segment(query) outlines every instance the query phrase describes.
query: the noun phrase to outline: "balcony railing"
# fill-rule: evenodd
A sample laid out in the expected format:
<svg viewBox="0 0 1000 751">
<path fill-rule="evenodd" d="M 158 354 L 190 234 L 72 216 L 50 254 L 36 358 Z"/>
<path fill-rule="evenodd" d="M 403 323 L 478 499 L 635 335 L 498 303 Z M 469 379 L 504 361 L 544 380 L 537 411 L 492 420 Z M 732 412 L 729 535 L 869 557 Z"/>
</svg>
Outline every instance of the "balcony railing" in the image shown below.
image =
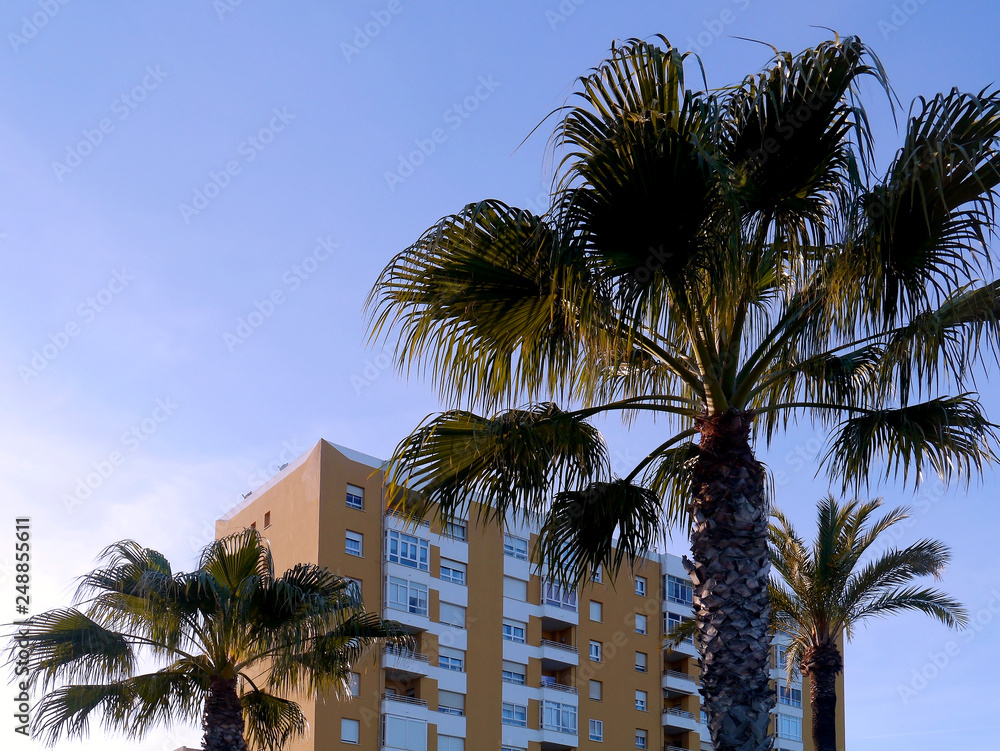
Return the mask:
<svg viewBox="0 0 1000 751">
<path fill-rule="evenodd" d="M 665 707 L 663 711 L 666 714 L 674 716 L 682 717 L 688 719 L 695 720 L 695 715 L 688 711 L 679 709 L 672 707 Z"/>
<path fill-rule="evenodd" d="M 383 701 L 390 701 L 419 706 L 427 706 L 426 700 L 399 694 L 386 693 L 381 696 Z"/>
<path fill-rule="evenodd" d="M 423 662 L 429 663 L 429 657 L 423 653 L 391 645 L 384 648 L 384 654 L 391 656 Z"/>
<path fill-rule="evenodd" d="M 663 674 L 666 676 L 672 677 L 697 683 L 698 679 L 694 676 L 686 673 L 669 669 L 665 669 Z"/>
<path fill-rule="evenodd" d="M 683 747 L 679 747 L 671 745 L 666 745 L 663 747 L 663 751 L 692 751 Z"/>
<path fill-rule="evenodd" d="M 546 647 L 552 647 L 578 654 L 578 650 L 577 647 L 571 645 L 565 644 L 547 639 L 541 639 L 541 646 Z"/>
<path fill-rule="evenodd" d="M 576 687 L 563 684 L 556 682 L 555 679 L 549 678 L 545 676 L 542 676 L 541 681 L 541 687 L 547 689 L 552 689 L 573 694 L 577 694 L 578 690 Z"/>
</svg>

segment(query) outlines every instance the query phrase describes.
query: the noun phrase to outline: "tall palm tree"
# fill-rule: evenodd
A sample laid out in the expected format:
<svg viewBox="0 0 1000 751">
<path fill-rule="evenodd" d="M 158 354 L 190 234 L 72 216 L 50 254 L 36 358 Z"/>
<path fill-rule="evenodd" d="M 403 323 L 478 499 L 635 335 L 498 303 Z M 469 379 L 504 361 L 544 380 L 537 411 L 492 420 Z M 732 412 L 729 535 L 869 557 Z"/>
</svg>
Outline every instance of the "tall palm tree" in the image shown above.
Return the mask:
<svg viewBox="0 0 1000 751">
<path fill-rule="evenodd" d="M 46 691 L 36 709 L 32 735 L 50 744 L 62 737 L 86 737 L 92 713 L 100 716 L 104 728 L 138 739 L 157 723 L 202 720 L 205 751 L 243 751 L 248 748 L 277 749 L 306 731 L 306 719 L 298 704 L 281 696 L 300 690 L 348 695 L 351 667 L 379 642 L 405 642 L 406 636 L 393 624 L 365 611 L 356 585 L 314 564 L 299 564 L 276 578 L 269 548 L 256 530 L 246 529 L 207 545 L 195 572 L 174 574 L 163 555 L 129 540 L 110 545 L 98 559 L 103 565 L 82 578 L 74 606 L 32 616 L 19 628 L 18 639 L 29 649 L 28 681 Z M 150 660 L 161 666 L 152 672 L 139 672 L 139 660 Z"/>
<path fill-rule="evenodd" d="M 912 585 L 914 579 L 924 576 L 938 577 L 951 558 L 948 548 L 942 542 L 924 539 L 903 549 L 888 549 L 876 557 L 866 556 L 884 532 L 910 516 L 906 508 L 896 508 L 876 520 L 872 515 L 883 505 L 880 498 L 863 503 L 855 499 L 842 506 L 830 495 L 818 504 L 816 536 L 811 548 L 798 536 L 789 520 L 779 510 L 774 513 L 776 521 L 770 527 L 771 564 L 777 575 L 770 587 L 774 627 L 790 636 L 786 667 L 789 674 L 796 666 L 809 677 L 813 740 L 816 751 L 837 751 L 836 716 L 836 677 L 843 669 L 843 658 L 836 642 L 842 633 L 850 640 L 856 627 L 866 619 L 886 617 L 905 611 L 921 611 L 953 627 L 967 625 L 967 614 L 960 604 L 940 591 Z"/>
<path fill-rule="evenodd" d="M 428 375 L 452 409 L 429 417 L 396 447 L 388 468 L 390 503 L 401 503 L 407 489 L 421 491 L 411 513 L 452 515 L 473 493 L 485 501 L 483 520 L 545 515 L 536 554 L 559 574 L 577 582 L 596 564 L 616 568 L 654 544 L 668 523 L 690 524 L 703 694 L 716 749 L 766 749 L 773 697 L 767 682 L 769 630 L 766 473 L 753 447 L 800 417 L 817 422 L 831 435 L 824 466 L 844 485 L 867 481 L 870 472 L 968 474 L 994 457 L 995 435 L 969 385 L 978 357 L 997 350 L 1000 282 L 985 281 L 1000 172 L 1000 92 L 952 93 L 914 102 L 904 141 L 884 174 L 876 176 L 868 118 L 855 93 L 866 77 L 890 92 L 882 66 L 858 37 L 835 39 L 796 55 L 778 52 L 766 70 L 728 88 L 693 90 L 686 86 L 685 55 L 661 37 L 654 43 L 629 39 L 580 81 L 574 100 L 561 109 L 553 140 L 558 166 L 549 209 L 542 217 L 493 199 L 471 204 L 434 225 L 386 266 L 369 297 L 372 337 L 395 339 L 395 361 L 400 371 Z M 663 441 L 623 477 L 612 474 L 606 442 L 589 419 L 602 414 L 662 418 Z"/>
</svg>

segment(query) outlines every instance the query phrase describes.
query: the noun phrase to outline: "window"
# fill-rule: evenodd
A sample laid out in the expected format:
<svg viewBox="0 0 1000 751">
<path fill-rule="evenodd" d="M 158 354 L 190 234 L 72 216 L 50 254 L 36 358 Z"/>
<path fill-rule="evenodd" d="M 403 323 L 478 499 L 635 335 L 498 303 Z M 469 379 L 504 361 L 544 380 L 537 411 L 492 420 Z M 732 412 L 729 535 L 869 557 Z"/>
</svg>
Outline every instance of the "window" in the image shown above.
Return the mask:
<svg viewBox="0 0 1000 751">
<path fill-rule="evenodd" d="M 671 612 L 665 613 L 664 624 L 665 633 L 669 634 L 674 629 L 683 623 L 693 620 L 692 618 L 687 618 Z M 682 643 L 691 644 L 694 642 L 690 636 L 682 640 Z"/>
<path fill-rule="evenodd" d="M 589 644 L 589 657 L 591 661 L 601 662 L 602 658 L 602 642 L 591 640 Z"/>
<path fill-rule="evenodd" d="M 647 711 L 647 702 L 648 696 L 646 691 L 636 690 L 635 693 L 635 709 L 643 712 Z"/>
<path fill-rule="evenodd" d="M 509 598 L 520 601 L 527 601 L 527 582 L 517 579 L 505 576 L 503 579 L 503 596 Z"/>
<path fill-rule="evenodd" d="M 647 579 L 644 577 L 636 577 L 634 584 L 635 586 L 635 594 L 640 596 L 645 597 L 647 592 Z"/>
<path fill-rule="evenodd" d="M 589 722 L 589 740 L 599 742 L 603 742 L 603 721 L 591 719 Z"/>
<path fill-rule="evenodd" d="M 540 725 L 542 729 L 574 734 L 577 732 L 577 708 L 573 705 L 550 701 L 543 701 L 540 708 Z"/>
<path fill-rule="evenodd" d="M 250 526 L 251 529 L 256 529 L 256 522 L 252 522 Z"/>
<path fill-rule="evenodd" d="M 593 571 L 591 579 L 594 583 L 603 583 L 603 578 L 601 566 L 597 566 Z"/>
<path fill-rule="evenodd" d="M 636 614 L 635 619 L 635 630 L 637 634 L 647 634 L 647 616 L 642 614 Z"/>
<path fill-rule="evenodd" d="M 509 746 L 501 746 L 501 751 L 526 751 L 528 750 L 520 747 Z"/>
<path fill-rule="evenodd" d="M 602 682 L 594 680 L 590 680 L 589 685 L 589 699 L 597 701 L 602 701 L 603 690 L 603 686 Z"/>
<path fill-rule="evenodd" d="M 362 594 L 362 581 L 351 577 L 344 577 L 344 579 L 357 588 L 353 594 L 358 598 L 361 598 Z"/>
<path fill-rule="evenodd" d="M 428 612 L 428 595 L 426 585 L 394 577 L 388 577 L 388 604 L 404 611 L 418 615 L 427 616 Z"/>
<path fill-rule="evenodd" d="M 502 629 L 503 640 L 506 640 L 519 643 L 525 643 L 525 624 L 504 619 Z"/>
<path fill-rule="evenodd" d="M 603 613 L 603 607 L 601 602 L 590 600 L 590 621 L 601 622 Z"/>
<path fill-rule="evenodd" d="M 463 651 L 446 647 L 439 647 L 438 666 L 453 671 L 460 672 L 464 672 L 464 666 L 465 652 Z"/>
<path fill-rule="evenodd" d="M 388 530 L 387 535 L 387 559 L 392 562 L 423 571 L 429 570 L 429 541 L 395 530 Z"/>
<path fill-rule="evenodd" d="M 508 683 L 519 685 L 526 685 L 526 665 L 521 664 L 504 660 L 502 663 L 502 681 Z"/>
<path fill-rule="evenodd" d="M 644 673 L 647 672 L 647 654 L 640 652 L 635 652 L 635 671 Z"/>
<path fill-rule="evenodd" d="M 343 718 L 341 722 L 341 741 L 347 743 L 358 744 L 360 741 L 360 724 L 359 720 Z"/>
<path fill-rule="evenodd" d="M 425 720 L 420 720 L 394 715 L 385 715 L 383 721 L 383 746 L 388 746 L 397 749 L 406 749 L 410 751 L 427 751 L 427 724 Z"/>
<path fill-rule="evenodd" d="M 438 735 L 438 742 L 437 747 L 438 751 L 464 751 L 465 748 L 464 739 L 459 737 Z"/>
<path fill-rule="evenodd" d="M 363 534 L 347 531 L 346 534 L 346 545 L 345 549 L 347 554 L 361 557 L 363 554 Z"/>
<path fill-rule="evenodd" d="M 647 749 L 648 740 L 647 731 L 643 729 L 636 729 L 635 734 L 635 747 L 639 749 Z"/>
<path fill-rule="evenodd" d="M 346 503 L 347 507 L 357 509 L 363 509 L 364 503 L 364 488 L 350 484 L 347 484 L 346 489 Z"/>
<path fill-rule="evenodd" d="M 522 538 L 505 534 L 504 537 L 504 555 L 510 557 L 520 560 L 527 560 L 528 556 L 528 541 Z"/>
<path fill-rule="evenodd" d="M 463 542 L 467 541 L 467 525 L 463 522 L 456 522 L 458 521 L 446 523 L 444 532 L 445 536 L 457 541 Z"/>
<path fill-rule="evenodd" d="M 442 690 L 438 690 L 438 712 L 448 714 L 460 716 L 464 716 L 465 700 L 465 696 L 459 693 Z"/>
<path fill-rule="evenodd" d="M 668 574 L 665 578 L 666 598 L 668 601 L 687 605 L 693 605 L 693 588 L 690 580 L 685 580 Z"/>
<path fill-rule="evenodd" d="M 266 529 L 270 527 L 270 521 L 271 513 L 272 512 L 268 511 L 264 513 L 264 528 Z"/>
<path fill-rule="evenodd" d="M 783 684 L 779 684 L 779 703 L 795 707 L 802 707 L 802 693 L 800 689 L 792 688 Z"/>
<path fill-rule="evenodd" d="M 505 702 L 502 705 L 502 724 L 511 725 L 521 727 L 527 727 L 527 707 L 522 705 Z"/>
<path fill-rule="evenodd" d="M 466 619 L 466 608 L 450 603 L 440 602 L 439 617 L 439 622 L 445 624 L 465 629 Z"/>
<path fill-rule="evenodd" d="M 798 741 L 802 741 L 802 719 L 800 718 L 778 713 L 778 737 L 791 740 Z"/>
<path fill-rule="evenodd" d="M 543 604 L 555 605 L 561 608 L 575 612 L 577 611 L 577 593 L 575 589 L 565 588 L 551 581 L 545 581 L 543 587 L 543 592 L 542 594 Z"/>
<path fill-rule="evenodd" d="M 351 671 L 348 682 L 350 694 L 353 698 L 357 698 L 360 694 L 360 674 Z"/>
<path fill-rule="evenodd" d="M 464 586 L 466 583 L 466 564 L 448 559 L 442 558 L 440 564 L 440 579 L 446 581 Z"/>
</svg>

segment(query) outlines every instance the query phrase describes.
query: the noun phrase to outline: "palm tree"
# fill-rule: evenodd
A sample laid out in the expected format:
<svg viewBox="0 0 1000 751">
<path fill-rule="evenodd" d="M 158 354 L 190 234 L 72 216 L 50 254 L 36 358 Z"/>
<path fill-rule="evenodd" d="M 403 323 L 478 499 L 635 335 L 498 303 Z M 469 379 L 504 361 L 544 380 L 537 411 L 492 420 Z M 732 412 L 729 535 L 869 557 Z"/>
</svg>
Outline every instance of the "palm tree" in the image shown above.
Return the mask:
<svg viewBox="0 0 1000 751">
<path fill-rule="evenodd" d="M 247 748 L 277 749 L 306 731 L 306 719 L 298 704 L 280 695 L 303 690 L 313 695 L 328 690 L 346 697 L 352 666 L 381 641 L 403 642 L 406 638 L 396 626 L 364 610 L 356 585 L 314 564 L 298 564 L 277 578 L 268 546 L 256 530 L 246 529 L 207 545 L 195 572 L 174 574 L 163 555 L 129 540 L 110 545 L 99 557 L 100 567 L 82 578 L 74 606 L 34 615 L 19 627 L 18 638 L 29 649 L 27 680 L 46 691 L 36 709 L 32 735 L 52 745 L 61 737 L 85 737 L 92 713 L 100 716 L 103 727 L 139 739 L 156 723 L 202 720 L 205 751 L 242 751 Z M 139 660 L 150 660 L 162 666 L 153 672 L 139 672 Z"/>
<path fill-rule="evenodd" d="M 770 591 L 774 628 L 790 636 L 786 667 L 789 673 L 797 666 L 809 677 L 813 740 L 816 751 L 837 751 L 836 718 L 836 677 L 843 669 L 843 658 L 836 642 L 842 633 L 850 640 L 857 625 L 868 619 L 886 617 L 905 611 L 921 611 L 952 627 L 964 627 L 968 622 L 967 614 L 960 604 L 938 590 L 917 587 L 910 583 L 920 576 L 938 577 L 951 558 L 948 548 L 942 542 L 924 539 L 903 549 L 889 549 L 863 563 L 864 559 L 883 533 L 910 516 L 906 508 L 897 508 L 874 520 L 873 515 L 882 505 L 881 498 L 865 502 L 855 499 L 842 506 L 830 495 L 818 504 L 816 537 L 811 549 L 796 533 L 788 519 L 778 510 L 769 531 L 772 566 L 779 576 L 772 580 Z"/>
<path fill-rule="evenodd" d="M 704 699 L 716 749 L 766 749 L 772 697 L 767 678 L 769 627 L 766 473 L 753 448 L 801 417 L 820 423 L 832 438 L 823 465 L 844 485 L 867 481 L 870 473 L 968 475 L 994 456 L 995 434 L 969 386 L 978 358 L 996 351 L 1000 282 L 983 282 L 1000 174 L 1000 91 L 952 92 L 914 103 L 902 146 L 884 174 L 876 177 L 869 122 L 855 92 L 866 77 L 890 92 L 884 71 L 872 52 L 856 37 L 828 41 L 797 55 L 777 53 L 767 69 L 725 89 L 690 90 L 685 83 L 685 55 L 659 36 L 657 44 L 633 39 L 612 48 L 611 57 L 581 79 L 574 101 L 561 109 L 553 140 L 558 166 L 548 211 L 542 217 L 493 199 L 471 204 L 434 225 L 386 266 L 369 297 L 372 338 L 394 338 L 396 367 L 428 376 L 452 409 L 429 417 L 398 445 L 388 465 L 389 500 L 396 505 L 420 491 L 409 512 L 450 516 L 472 496 L 484 499 L 481 521 L 540 515 L 546 519 L 534 553 L 556 574 L 578 582 L 596 564 L 616 568 L 651 546 L 670 524 L 689 524 Z M 605 414 L 662 418 L 663 441 L 623 477 L 613 475 L 604 439 L 589 419 Z"/>
</svg>

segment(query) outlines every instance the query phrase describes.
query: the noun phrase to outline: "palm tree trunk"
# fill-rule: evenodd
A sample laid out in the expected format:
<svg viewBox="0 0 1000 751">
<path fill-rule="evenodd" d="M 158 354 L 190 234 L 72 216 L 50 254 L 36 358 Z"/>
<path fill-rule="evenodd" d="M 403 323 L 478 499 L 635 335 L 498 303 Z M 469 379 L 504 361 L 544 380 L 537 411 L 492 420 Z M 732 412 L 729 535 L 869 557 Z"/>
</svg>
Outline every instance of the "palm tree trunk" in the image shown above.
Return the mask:
<svg viewBox="0 0 1000 751">
<path fill-rule="evenodd" d="M 800 664 L 803 674 L 810 677 L 810 703 L 812 714 L 812 732 L 815 751 L 837 751 L 836 707 L 837 703 L 836 686 L 836 677 L 843 669 L 843 659 L 836 644 L 829 644 L 819 647 L 815 647 L 805 652 Z"/>
<path fill-rule="evenodd" d="M 702 693 L 714 750 L 719 751 L 764 751 L 771 748 L 769 726 L 776 695 L 769 687 L 770 617 L 768 582 L 770 567 L 767 542 L 768 506 L 764 491 L 764 473 L 748 442 L 752 414 L 731 410 L 722 416 L 701 419 L 699 455 L 692 474 L 693 533 L 692 539 L 693 562 L 685 561 L 693 582 L 701 666 Z"/>
<path fill-rule="evenodd" d="M 247 751 L 244 736 L 244 723 L 241 703 L 237 693 L 235 680 L 216 677 L 212 679 L 209 695 L 206 699 L 203 722 L 203 751 Z"/>
</svg>

